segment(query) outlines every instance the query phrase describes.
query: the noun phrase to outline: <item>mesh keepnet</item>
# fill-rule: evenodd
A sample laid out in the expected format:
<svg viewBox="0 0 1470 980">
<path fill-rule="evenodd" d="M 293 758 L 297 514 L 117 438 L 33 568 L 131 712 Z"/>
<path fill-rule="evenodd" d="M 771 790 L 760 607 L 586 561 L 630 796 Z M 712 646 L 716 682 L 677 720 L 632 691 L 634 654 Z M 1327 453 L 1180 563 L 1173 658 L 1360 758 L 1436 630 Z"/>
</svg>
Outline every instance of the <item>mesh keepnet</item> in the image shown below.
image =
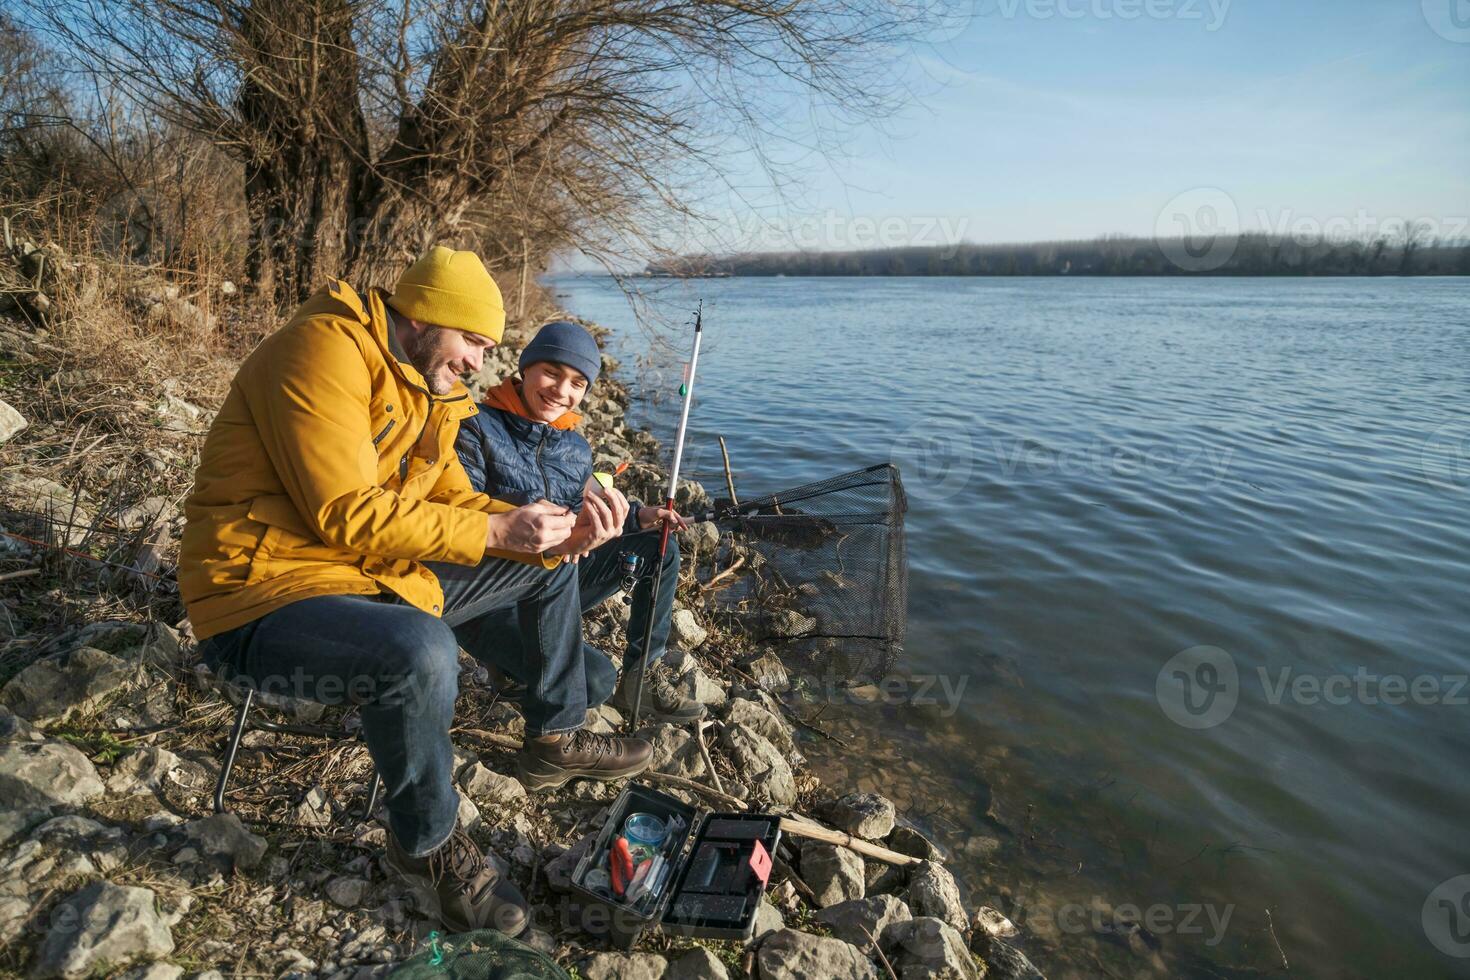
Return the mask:
<svg viewBox="0 0 1470 980">
<path fill-rule="evenodd" d="M 904 519 L 906 500 L 898 470 L 890 464 L 881 464 L 739 503 L 718 500 L 711 518 L 733 537 L 732 559 L 746 559 L 728 586 L 710 592 L 710 604 L 733 620 L 755 642 L 774 646 L 783 658 L 838 683 L 876 682 L 892 672 L 901 654 L 906 619 L 907 567 Z"/>
</svg>

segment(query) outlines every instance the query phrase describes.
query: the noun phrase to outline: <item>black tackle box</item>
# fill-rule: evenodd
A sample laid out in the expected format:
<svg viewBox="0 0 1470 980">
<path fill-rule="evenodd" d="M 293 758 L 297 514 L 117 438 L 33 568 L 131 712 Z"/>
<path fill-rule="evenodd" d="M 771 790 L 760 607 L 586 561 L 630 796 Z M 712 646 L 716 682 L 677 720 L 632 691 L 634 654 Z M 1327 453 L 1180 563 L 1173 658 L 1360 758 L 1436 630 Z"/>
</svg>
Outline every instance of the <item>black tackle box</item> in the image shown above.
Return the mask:
<svg viewBox="0 0 1470 980">
<path fill-rule="evenodd" d="M 619 794 L 589 850 L 581 857 L 571 876 L 571 886 L 584 902 L 583 924 L 591 932 L 607 931 L 618 946 L 630 948 L 647 928 L 657 923 L 664 932 L 695 938 L 747 941 L 753 933 L 757 911 L 768 884 L 771 867 L 782 834 L 779 815 L 747 812 L 705 813 L 671 796 L 633 781 Z M 669 871 L 659 894 L 634 904 L 618 898 L 605 882 L 610 850 L 631 814 L 649 813 L 677 829 L 666 836 L 659 853 L 666 855 Z"/>
</svg>

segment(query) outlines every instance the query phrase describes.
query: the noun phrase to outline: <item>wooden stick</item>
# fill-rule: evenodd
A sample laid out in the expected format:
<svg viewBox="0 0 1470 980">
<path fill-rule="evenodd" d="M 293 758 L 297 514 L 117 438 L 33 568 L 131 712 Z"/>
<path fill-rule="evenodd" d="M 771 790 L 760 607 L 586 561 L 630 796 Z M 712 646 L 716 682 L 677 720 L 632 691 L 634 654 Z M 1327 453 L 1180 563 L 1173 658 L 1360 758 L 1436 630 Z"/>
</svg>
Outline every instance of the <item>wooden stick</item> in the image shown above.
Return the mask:
<svg viewBox="0 0 1470 980">
<path fill-rule="evenodd" d="M 459 732 L 479 738 L 501 747 L 516 751 L 520 750 L 523 746 L 523 741 L 512 736 L 471 728 L 454 728 L 453 732 Z"/>
<path fill-rule="evenodd" d="M 721 779 L 716 770 L 703 735 L 704 725 L 697 720 L 693 726 L 701 755 L 716 789 L 721 792 L 726 792 Z"/>
<path fill-rule="evenodd" d="M 898 980 L 898 977 L 886 955 L 882 950 L 877 940 L 871 931 L 861 924 L 858 926 L 868 938 L 872 944 L 873 948 L 890 979 L 891 980 Z"/>
<path fill-rule="evenodd" d="M 712 577 L 706 582 L 699 585 L 700 591 L 708 591 L 715 587 L 716 584 L 732 575 L 743 566 L 746 560 L 744 556 L 740 556 L 726 569 Z"/>
<path fill-rule="evenodd" d="M 824 827 L 798 814 L 793 814 L 781 820 L 782 828 L 786 833 L 845 847 L 856 852 L 896 866 L 911 866 L 921 863 L 919 858 L 901 854 L 870 842 L 855 838 L 845 833 Z"/>
<path fill-rule="evenodd" d="M 732 506 L 738 506 L 738 501 L 733 481 L 730 461 L 725 439 L 721 434 L 718 439 L 722 453 L 725 477 L 727 482 L 727 487 L 731 500 Z"/>
<path fill-rule="evenodd" d="M 696 792 L 701 792 L 736 810 L 746 811 L 751 809 L 750 804 L 738 797 L 690 779 L 653 770 L 646 770 L 638 777 L 676 786 Z"/>
<path fill-rule="evenodd" d="M 0 574 L 0 582 L 4 582 L 23 578 L 39 574 L 40 568 L 28 568 L 3 574 Z"/>
</svg>

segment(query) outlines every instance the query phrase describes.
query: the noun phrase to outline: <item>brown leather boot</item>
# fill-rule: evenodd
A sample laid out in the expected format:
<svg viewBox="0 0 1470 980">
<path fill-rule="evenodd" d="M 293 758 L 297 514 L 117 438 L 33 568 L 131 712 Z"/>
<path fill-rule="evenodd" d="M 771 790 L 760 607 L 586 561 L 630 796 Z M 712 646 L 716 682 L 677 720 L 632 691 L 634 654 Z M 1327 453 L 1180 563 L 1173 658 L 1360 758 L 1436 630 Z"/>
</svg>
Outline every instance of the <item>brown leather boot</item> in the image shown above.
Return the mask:
<svg viewBox="0 0 1470 980">
<path fill-rule="evenodd" d="M 643 771 L 651 761 L 654 746 L 646 739 L 601 734 L 582 728 L 571 732 L 545 736 L 531 736 L 526 739 L 517 761 L 519 779 L 527 789 L 535 791 L 559 787 L 576 777 L 610 780 L 633 775 Z"/>
<path fill-rule="evenodd" d="M 422 857 L 412 857 L 402 850 L 393 834 L 389 832 L 386 853 L 386 863 L 405 878 L 424 909 L 439 920 L 445 929 L 455 933 L 481 929 L 495 929 L 513 938 L 525 929 L 529 921 L 528 907 L 519 889 L 511 882 L 502 878 L 462 828 L 456 826 L 449 839 L 437 849 Z"/>
<path fill-rule="evenodd" d="M 707 712 L 705 705 L 684 696 L 671 683 L 668 670 L 660 661 L 649 666 L 645 676 L 640 712 L 659 721 L 682 725 L 703 719 Z M 633 670 L 625 670 L 608 702 L 626 716 L 631 717 L 633 712 L 634 692 Z"/>
</svg>

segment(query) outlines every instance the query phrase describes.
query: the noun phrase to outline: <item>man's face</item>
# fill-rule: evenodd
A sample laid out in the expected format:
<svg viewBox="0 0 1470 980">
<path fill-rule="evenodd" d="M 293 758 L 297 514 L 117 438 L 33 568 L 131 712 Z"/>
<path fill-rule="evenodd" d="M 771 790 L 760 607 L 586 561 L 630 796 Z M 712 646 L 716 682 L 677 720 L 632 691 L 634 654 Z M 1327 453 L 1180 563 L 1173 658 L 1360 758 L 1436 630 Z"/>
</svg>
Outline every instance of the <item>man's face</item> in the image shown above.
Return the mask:
<svg viewBox="0 0 1470 980">
<path fill-rule="evenodd" d="M 431 393 L 442 396 L 450 391 L 460 375 L 478 371 L 482 368 L 484 352 L 495 346 L 495 341 L 483 335 L 454 329 L 421 324 L 413 320 L 414 334 L 403 345 L 411 363 L 423 376 Z"/>
<path fill-rule="evenodd" d="M 522 373 L 522 399 L 530 415 L 538 421 L 549 423 L 554 421 L 566 412 L 575 409 L 583 399 L 588 386 L 586 377 L 579 371 L 566 365 L 549 361 L 532 363 Z"/>
</svg>

